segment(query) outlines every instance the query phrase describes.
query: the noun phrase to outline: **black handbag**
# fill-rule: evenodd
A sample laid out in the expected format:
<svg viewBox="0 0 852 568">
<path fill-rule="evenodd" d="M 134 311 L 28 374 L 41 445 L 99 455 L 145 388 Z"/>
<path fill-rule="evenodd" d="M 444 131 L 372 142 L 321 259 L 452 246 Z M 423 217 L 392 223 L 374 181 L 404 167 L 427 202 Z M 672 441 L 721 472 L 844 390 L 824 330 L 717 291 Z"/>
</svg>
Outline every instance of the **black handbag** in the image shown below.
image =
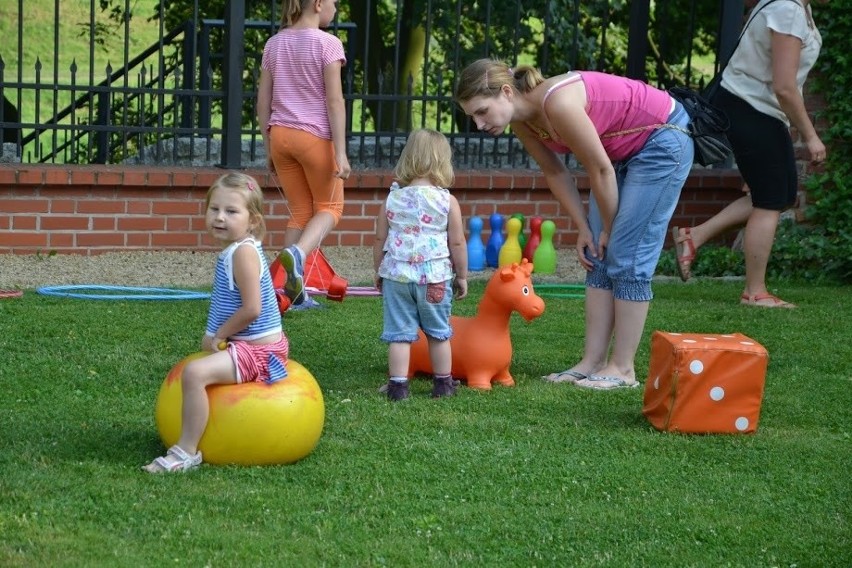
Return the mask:
<svg viewBox="0 0 852 568">
<path fill-rule="evenodd" d="M 701 94 L 693 90 L 681 87 L 675 87 L 669 90 L 670 95 L 681 103 L 690 117 L 688 127 L 689 133 L 693 140 L 695 153 L 694 161 L 702 166 L 706 166 L 724 163 L 732 154 L 732 147 L 726 135 L 730 125 L 727 115 L 721 110 L 714 106 Z"/>
</svg>

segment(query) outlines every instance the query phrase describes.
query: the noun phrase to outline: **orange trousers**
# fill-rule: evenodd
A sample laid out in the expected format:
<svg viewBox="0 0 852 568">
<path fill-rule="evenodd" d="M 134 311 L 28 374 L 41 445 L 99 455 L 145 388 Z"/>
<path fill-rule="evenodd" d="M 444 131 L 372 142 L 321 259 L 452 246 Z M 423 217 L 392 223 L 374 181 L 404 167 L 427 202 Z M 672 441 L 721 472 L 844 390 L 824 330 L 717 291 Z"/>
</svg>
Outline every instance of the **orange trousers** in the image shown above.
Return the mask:
<svg viewBox="0 0 852 568">
<path fill-rule="evenodd" d="M 313 216 L 320 212 L 331 213 L 337 225 L 343 211 L 344 195 L 343 180 L 335 176 L 336 170 L 335 154 L 331 140 L 324 139 L 302 130 L 283 126 L 272 126 L 269 133 L 271 157 L 278 177 L 287 200 L 290 214 L 287 228 L 303 229 Z"/>
</svg>

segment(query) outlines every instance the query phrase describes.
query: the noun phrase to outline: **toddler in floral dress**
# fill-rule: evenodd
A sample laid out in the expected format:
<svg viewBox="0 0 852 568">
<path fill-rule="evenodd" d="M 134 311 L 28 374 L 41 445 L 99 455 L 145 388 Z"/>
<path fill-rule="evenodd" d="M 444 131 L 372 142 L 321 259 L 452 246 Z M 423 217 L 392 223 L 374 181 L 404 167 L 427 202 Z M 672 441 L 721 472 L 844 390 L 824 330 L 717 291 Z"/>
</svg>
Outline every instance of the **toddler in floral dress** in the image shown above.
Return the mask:
<svg viewBox="0 0 852 568">
<path fill-rule="evenodd" d="M 410 134 L 394 171 L 397 179 L 379 213 L 373 249 L 377 288 L 383 293 L 383 331 L 380 339 L 389 344 L 389 379 L 385 391 L 390 400 L 397 401 L 409 397 L 408 372 L 411 343 L 417 340 L 419 330 L 425 332 L 433 365 L 433 397 L 453 396 L 458 383 L 451 377 L 450 315 L 453 296 L 460 299 L 467 295 L 467 249 L 459 203 L 445 188 L 453 184 L 452 150 L 444 134 L 430 129 L 417 129 Z"/>
</svg>

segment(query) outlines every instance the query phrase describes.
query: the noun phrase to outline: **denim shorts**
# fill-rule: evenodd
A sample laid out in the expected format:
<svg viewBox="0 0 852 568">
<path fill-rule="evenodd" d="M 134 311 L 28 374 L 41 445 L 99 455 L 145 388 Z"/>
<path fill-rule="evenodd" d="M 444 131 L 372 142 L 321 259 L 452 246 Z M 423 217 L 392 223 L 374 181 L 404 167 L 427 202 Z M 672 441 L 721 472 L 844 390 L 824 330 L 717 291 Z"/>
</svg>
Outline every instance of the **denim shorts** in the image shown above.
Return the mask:
<svg viewBox="0 0 852 568">
<path fill-rule="evenodd" d="M 640 151 L 631 157 L 613 164 L 618 186 L 618 206 L 604 260 L 595 259 L 586 254 L 594 267 L 586 276 L 586 285 L 594 288 L 612 290 L 614 299 L 634 301 L 649 301 L 653 298 L 651 283 L 667 233 L 668 226 L 693 163 L 694 151 L 693 141 L 686 133 L 669 128 L 658 128 L 647 140 Z M 596 244 L 602 229 L 600 212 L 593 195 L 589 198 L 589 222 Z M 677 103 L 667 123 L 686 129 L 690 118 L 681 104 Z"/>
<path fill-rule="evenodd" d="M 382 285 L 383 309 L 383 332 L 381 336 L 382 341 L 390 343 L 417 341 L 420 328 L 428 336 L 441 341 L 449 339 L 452 335 L 452 329 L 449 324 L 452 301 L 452 281 L 425 285 L 414 283 L 402 283 L 384 278 Z"/>
</svg>

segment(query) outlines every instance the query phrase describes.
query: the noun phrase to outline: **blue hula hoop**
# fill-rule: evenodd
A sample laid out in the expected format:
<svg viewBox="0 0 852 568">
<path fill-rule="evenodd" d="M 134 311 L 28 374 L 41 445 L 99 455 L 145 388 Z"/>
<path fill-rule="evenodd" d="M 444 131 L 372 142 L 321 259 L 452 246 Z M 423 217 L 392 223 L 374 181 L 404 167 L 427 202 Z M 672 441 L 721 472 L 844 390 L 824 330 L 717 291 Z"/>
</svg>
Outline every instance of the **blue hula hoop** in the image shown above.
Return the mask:
<svg viewBox="0 0 852 568">
<path fill-rule="evenodd" d="M 164 288 L 116 286 L 108 285 L 64 285 L 62 286 L 46 286 L 37 288 L 36 292 L 43 295 L 81 299 L 100 300 L 197 300 L 210 298 L 210 293 L 196 292 L 187 290 Z M 92 293 L 98 291 L 107 291 L 115 293 L 105 294 Z"/>
</svg>

